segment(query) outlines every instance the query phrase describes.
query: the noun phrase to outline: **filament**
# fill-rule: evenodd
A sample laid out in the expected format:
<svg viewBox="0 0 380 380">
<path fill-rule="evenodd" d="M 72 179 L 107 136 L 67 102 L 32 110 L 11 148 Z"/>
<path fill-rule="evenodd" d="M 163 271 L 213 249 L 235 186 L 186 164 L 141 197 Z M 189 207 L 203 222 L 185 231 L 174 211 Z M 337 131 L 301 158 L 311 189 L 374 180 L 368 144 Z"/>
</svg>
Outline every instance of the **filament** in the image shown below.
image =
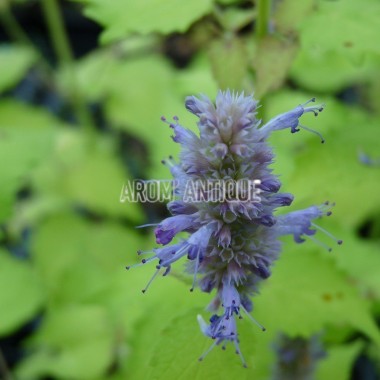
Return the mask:
<svg viewBox="0 0 380 380">
<path fill-rule="evenodd" d="M 325 143 L 325 140 L 320 132 L 317 131 L 307 127 L 299 124 L 298 126 L 303 129 L 315 134 L 321 139 L 321 142 L 322 144 Z"/>
<path fill-rule="evenodd" d="M 333 251 L 332 250 L 332 248 L 312 236 L 308 235 L 305 236 L 308 238 L 318 245 L 325 249 L 329 252 Z"/>
<path fill-rule="evenodd" d="M 333 235 L 329 232 L 323 228 L 317 225 L 312 222 L 311 224 L 317 229 L 319 230 L 328 236 L 332 239 L 338 244 L 340 245 L 344 242 L 340 239 L 338 239 Z"/>
<path fill-rule="evenodd" d="M 240 305 L 240 307 L 246 314 L 251 321 L 259 327 L 262 331 L 266 331 L 266 328 L 262 325 L 247 311 L 243 305 Z"/>
<path fill-rule="evenodd" d="M 160 269 L 159 267 L 151 278 L 146 286 L 142 291 L 144 294 L 147 291 L 150 285 L 156 277 L 158 274 L 160 270 Z"/>
</svg>

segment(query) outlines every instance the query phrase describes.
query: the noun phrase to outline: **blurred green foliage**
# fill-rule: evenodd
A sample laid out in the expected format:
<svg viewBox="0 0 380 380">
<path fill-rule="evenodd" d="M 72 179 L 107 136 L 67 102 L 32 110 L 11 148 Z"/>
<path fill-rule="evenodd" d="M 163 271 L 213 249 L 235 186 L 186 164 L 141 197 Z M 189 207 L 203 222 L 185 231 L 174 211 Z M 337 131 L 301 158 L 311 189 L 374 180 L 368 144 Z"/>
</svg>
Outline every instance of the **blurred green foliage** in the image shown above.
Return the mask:
<svg viewBox="0 0 380 380">
<path fill-rule="evenodd" d="M 72 59 L 61 23 L 62 11 L 54 0 L 31 1 L 37 7 L 43 6 L 52 46 L 61 60 L 52 65 L 14 18 L 13 12 L 30 6 L 30 2 L 1 0 L 0 20 L 11 41 L 0 46 L 0 333 L 0 346 L 23 326 L 32 323 L 32 331 L 22 342 L 21 357 L 9 363 L 6 349 L 0 350 L 0 375 L 7 379 L 222 379 L 271 379 L 274 360 L 272 345 L 278 333 L 307 338 L 321 332 L 328 354 L 317 369 L 316 379 L 350 379 L 354 362 L 362 354 L 374 363 L 380 359 L 380 236 L 378 227 L 380 218 L 380 168 L 366 166 L 358 160 L 358 150 L 375 157 L 380 155 L 380 46 L 378 42 L 380 9 L 379 0 L 304 0 L 278 0 L 270 4 L 269 19 L 264 19 L 259 6 L 267 6 L 268 1 L 224 0 L 75 0 L 68 6 L 102 26 L 98 47 L 82 58 Z M 250 368 L 244 370 L 234 354 L 213 350 L 202 364 L 196 359 L 210 344 L 201 334 L 194 318 L 211 299 L 198 291 L 189 295 L 187 279 L 178 273 L 156 281 L 145 296 L 140 293 L 155 268 L 143 266 L 125 274 L 125 265 L 137 262 L 136 250 L 154 247 L 152 232 L 135 229 L 138 224 L 157 221 L 166 214 L 163 205 L 120 204 L 119 194 L 124 181 L 135 178 L 171 178 L 160 162 L 164 158 L 179 151 L 170 138 L 170 130 L 160 122 L 160 115 L 178 116 L 183 124 L 196 131 L 195 118 L 184 110 L 183 102 L 186 95 L 203 93 L 214 99 L 218 88 L 254 93 L 261 100 L 260 116 L 265 120 L 315 96 L 327 106 L 317 120 L 304 116 L 303 123 L 322 132 L 327 142 L 324 146 L 312 134 L 280 132 L 270 140 L 278 156 L 273 168 L 283 182 L 283 190 L 295 194 L 295 209 L 329 200 L 337 201 L 333 216 L 321 224 L 346 242 L 329 253 L 310 242 L 297 246 L 286 239 L 282 256 L 255 300 L 254 316 L 268 327 L 265 335 L 246 321 L 240 321 L 241 345 Z M 44 85 L 46 100 L 37 104 L 23 84 L 31 75 Z M 99 121 L 90 103 L 101 107 L 103 121 Z M 263 34 L 256 31 L 259 23 L 267 26 Z"/>
</svg>

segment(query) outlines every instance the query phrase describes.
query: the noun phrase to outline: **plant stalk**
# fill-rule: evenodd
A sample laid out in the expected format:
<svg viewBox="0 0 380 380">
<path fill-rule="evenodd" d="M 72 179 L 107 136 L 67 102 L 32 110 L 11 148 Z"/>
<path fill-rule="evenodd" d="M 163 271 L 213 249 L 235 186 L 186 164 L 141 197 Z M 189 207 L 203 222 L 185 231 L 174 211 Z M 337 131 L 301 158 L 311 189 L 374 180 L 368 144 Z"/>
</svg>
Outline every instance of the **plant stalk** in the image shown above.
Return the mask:
<svg viewBox="0 0 380 380">
<path fill-rule="evenodd" d="M 0 371 L 1 379 L 8 380 L 13 380 L 13 378 L 10 372 L 5 359 L 2 351 L 0 346 Z"/>
<path fill-rule="evenodd" d="M 0 19 L 5 31 L 10 37 L 10 38 L 19 43 L 25 45 L 30 45 L 30 41 L 27 35 L 24 31 L 20 26 L 18 22 L 14 16 L 7 1 L 0 4 Z"/>
<path fill-rule="evenodd" d="M 269 33 L 270 22 L 271 10 L 272 5 L 271 0 L 257 0 L 256 4 L 257 6 L 257 12 L 256 27 L 255 29 L 257 45 L 259 45 L 262 41 Z M 260 99 L 261 106 L 258 110 L 258 118 L 265 121 L 265 105 L 266 101 L 264 97 Z"/>
<path fill-rule="evenodd" d="M 256 32 L 256 37 L 258 41 L 262 40 L 264 38 L 268 35 L 270 23 L 271 9 L 271 0 L 257 0 L 257 9 Z"/>
<path fill-rule="evenodd" d="M 77 86 L 74 68 L 74 60 L 67 34 L 64 26 L 64 22 L 59 7 L 57 0 L 42 0 L 42 6 L 45 18 L 49 31 L 53 46 L 62 69 L 67 76 L 69 82 L 70 96 L 75 112 L 79 122 L 84 129 L 84 131 L 87 136 L 87 141 L 90 148 L 94 146 L 96 135 L 95 129 L 91 115 L 87 108 L 85 100 L 83 99 Z"/>
</svg>

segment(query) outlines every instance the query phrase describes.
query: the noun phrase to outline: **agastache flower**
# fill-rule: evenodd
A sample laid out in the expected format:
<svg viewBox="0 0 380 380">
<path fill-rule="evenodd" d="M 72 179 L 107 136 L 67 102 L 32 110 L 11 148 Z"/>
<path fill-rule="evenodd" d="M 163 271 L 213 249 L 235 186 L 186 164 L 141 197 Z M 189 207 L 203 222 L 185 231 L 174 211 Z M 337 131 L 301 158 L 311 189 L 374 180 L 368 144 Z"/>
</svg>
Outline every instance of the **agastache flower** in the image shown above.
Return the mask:
<svg viewBox="0 0 380 380">
<path fill-rule="evenodd" d="M 367 154 L 361 151 L 359 151 L 358 154 L 358 159 L 361 164 L 368 166 L 379 167 L 380 165 L 380 158 L 375 158 L 371 157 Z"/>
<path fill-rule="evenodd" d="M 273 347 L 276 353 L 276 357 L 272 380 L 293 380 L 298 379 L 307 380 L 311 380 L 315 378 L 315 370 L 319 361 L 326 357 L 326 352 L 321 342 L 319 335 L 314 335 L 309 338 L 299 337 L 289 337 L 284 334 L 280 334 Z"/>
<path fill-rule="evenodd" d="M 262 329 L 266 329 L 249 314 L 253 309 L 252 297 L 257 291 L 259 283 L 271 276 L 271 267 L 279 255 L 281 248 L 279 238 L 284 235 L 292 235 L 296 243 L 302 243 L 308 238 L 331 250 L 315 237 L 317 231 L 324 233 L 341 245 L 340 241 L 316 224 L 314 220 L 331 214 L 330 208 L 334 205 L 327 203 L 276 216 L 275 212 L 277 208 L 291 205 L 294 195 L 287 193 L 279 193 L 282 184 L 270 168 L 275 156 L 266 141 L 272 132 L 289 129 L 292 134 L 303 129 L 317 134 L 323 144 L 324 140 L 319 133 L 300 124 L 299 119 L 304 113 L 312 113 L 317 116 L 323 109 L 323 105 L 309 105 L 315 102 L 314 98 L 288 112 L 275 117 L 263 126 L 256 116 L 257 103 L 251 96 L 219 91 L 214 105 L 205 95 L 198 98 L 191 96 L 186 99 L 185 107 L 198 118 L 199 136 L 180 125 L 176 116 L 171 123 L 162 118 L 173 130 L 173 140 L 182 146 L 178 163 L 171 157 L 163 162 L 169 169 L 175 180 L 175 200 L 169 203 L 168 208 L 172 215 L 157 225 L 155 231 L 157 243 L 164 246 L 150 251 L 153 255 L 148 259 L 144 259 L 140 265 L 152 261 L 156 261 L 156 272 L 143 291 L 147 290 L 153 279 L 162 271 L 167 275 L 173 263 L 187 256 L 187 271 L 193 274 L 192 292 L 197 284 L 202 291 L 209 293 L 215 289 L 216 295 L 207 308 L 214 313 L 208 324 L 198 315 L 201 332 L 215 341 L 208 351 L 201 356 L 200 361 L 216 345 L 232 342 L 245 367 L 246 365 L 239 344 L 236 320 L 246 316 Z M 188 232 L 188 237 L 176 244 L 168 245 L 179 232 Z M 232 182 L 236 184 L 245 183 L 249 187 L 231 186 L 212 187 L 216 183 L 224 185 Z M 189 197 L 188 184 L 197 184 L 194 188 L 193 197 Z M 199 190 L 205 182 L 211 185 L 211 189 Z M 215 199 L 215 192 L 220 196 Z"/>
</svg>

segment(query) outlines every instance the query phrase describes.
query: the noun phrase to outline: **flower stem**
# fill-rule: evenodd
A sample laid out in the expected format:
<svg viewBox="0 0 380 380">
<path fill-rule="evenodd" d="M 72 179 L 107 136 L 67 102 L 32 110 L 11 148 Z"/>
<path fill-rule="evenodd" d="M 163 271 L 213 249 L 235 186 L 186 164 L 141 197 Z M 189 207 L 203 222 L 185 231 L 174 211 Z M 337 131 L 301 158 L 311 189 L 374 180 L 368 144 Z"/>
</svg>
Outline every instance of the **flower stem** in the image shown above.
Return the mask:
<svg viewBox="0 0 380 380">
<path fill-rule="evenodd" d="M 271 8 L 271 0 L 257 0 L 257 4 L 258 12 L 257 10 L 256 31 L 256 38 L 259 40 L 263 39 L 268 33 L 269 29 L 270 18 Z"/>
<path fill-rule="evenodd" d="M 70 96 L 79 122 L 83 127 L 90 147 L 94 146 L 96 134 L 91 115 L 88 110 L 85 101 L 82 97 L 78 89 L 74 68 L 74 61 L 73 56 L 67 35 L 65 29 L 63 19 L 58 5 L 57 0 L 42 0 L 42 6 L 46 22 L 48 27 L 51 39 L 61 67 L 66 75 L 69 82 Z"/>
<path fill-rule="evenodd" d="M 0 348 L 0 374 L 2 379 L 7 380 L 13 380 L 13 378 L 10 372 L 6 363 L 6 361 L 2 352 L 1 347 Z"/>
<path fill-rule="evenodd" d="M 5 31 L 10 37 L 10 38 L 19 43 L 25 45 L 29 45 L 30 41 L 28 37 L 18 23 L 11 10 L 7 1 L 3 1 L 5 2 L 0 2 L 0 19 Z"/>
<path fill-rule="evenodd" d="M 268 35 L 269 29 L 271 10 L 271 0 L 257 0 L 257 10 L 256 29 L 255 27 L 257 44 L 259 45 L 262 40 Z M 265 120 L 265 116 L 264 112 L 265 108 L 265 97 L 261 97 L 260 102 L 261 106 L 258 110 L 258 118 L 264 120 Z"/>
<path fill-rule="evenodd" d="M 0 2 L 0 21 L 4 29 L 7 34 L 14 42 L 29 48 L 35 53 L 39 60 L 41 67 L 45 72 L 50 74 L 52 70 L 49 63 L 41 53 L 36 47 L 33 42 L 25 32 L 14 15 L 8 2 L 6 1 Z"/>
</svg>

